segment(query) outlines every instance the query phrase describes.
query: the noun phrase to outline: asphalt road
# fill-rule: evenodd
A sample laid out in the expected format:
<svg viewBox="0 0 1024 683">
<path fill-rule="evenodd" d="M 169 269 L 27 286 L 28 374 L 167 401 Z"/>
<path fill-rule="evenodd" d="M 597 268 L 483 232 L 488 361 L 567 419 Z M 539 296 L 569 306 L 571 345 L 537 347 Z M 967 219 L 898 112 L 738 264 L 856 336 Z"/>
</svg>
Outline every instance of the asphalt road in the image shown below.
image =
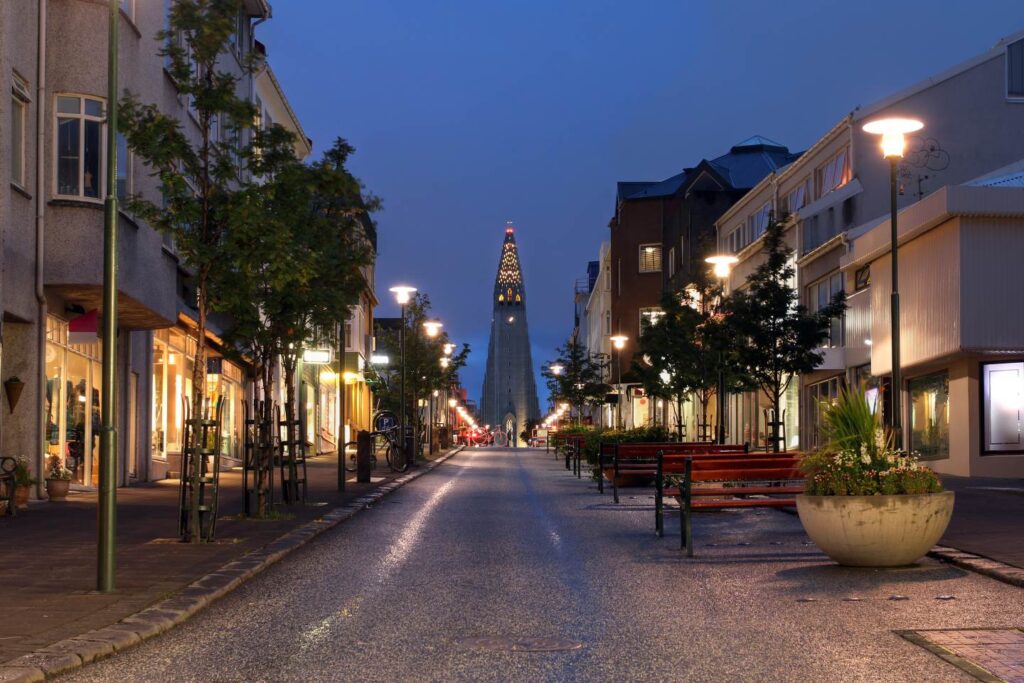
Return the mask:
<svg viewBox="0 0 1024 683">
<path fill-rule="evenodd" d="M 666 538 L 656 539 L 649 491 L 631 490 L 617 507 L 591 483 L 574 479 L 544 450 L 467 450 L 278 564 L 196 618 L 168 634 L 61 680 L 78 681 L 953 681 L 971 679 L 936 656 L 900 638 L 893 630 L 1024 625 L 1024 591 L 929 560 L 913 568 L 885 571 L 838 568 L 809 545 L 796 517 L 774 510 L 704 513 L 696 521 L 697 557 L 688 561 L 678 553 L 677 516 L 668 515 Z M 512 643 L 551 651 L 509 651 Z"/>
</svg>

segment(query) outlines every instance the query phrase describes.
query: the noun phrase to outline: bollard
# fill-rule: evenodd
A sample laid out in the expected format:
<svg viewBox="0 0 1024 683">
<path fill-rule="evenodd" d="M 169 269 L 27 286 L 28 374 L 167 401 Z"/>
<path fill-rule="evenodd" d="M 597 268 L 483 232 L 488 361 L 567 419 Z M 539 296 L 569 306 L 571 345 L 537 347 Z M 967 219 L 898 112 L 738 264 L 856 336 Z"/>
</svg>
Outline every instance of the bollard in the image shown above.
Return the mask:
<svg viewBox="0 0 1024 683">
<path fill-rule="evenodd" d="M 360 483 L 369 483 L 371 480 L 371 454 L 373 446 L 373 440 L 369 432 L 361 429 L 357 434 L 357 474 L 356 481 Z"/>
</svg>

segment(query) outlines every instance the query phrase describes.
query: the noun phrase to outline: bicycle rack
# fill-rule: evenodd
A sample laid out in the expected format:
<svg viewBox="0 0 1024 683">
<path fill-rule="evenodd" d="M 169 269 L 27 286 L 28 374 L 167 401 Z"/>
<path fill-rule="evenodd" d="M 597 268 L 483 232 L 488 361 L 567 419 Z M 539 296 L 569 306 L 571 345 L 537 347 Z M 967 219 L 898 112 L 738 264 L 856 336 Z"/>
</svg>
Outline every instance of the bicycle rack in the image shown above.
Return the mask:
<svg viewBox="0 0 1024 683">
<path fill-rule="evenodd" d="M 275 411 L 273 404 L 265 401 L 254 400 L 252 405 L 244 402 L 244 438 L 243 465 L 243 511 L 246 516 L 252 516 L 254 512 L 259 513 L 259 504 L 261 497 L 265 502 L 265 511 L 272 510 L 274 495 L 274 466 L 275 449 L 272 417 Z"/>
<path fill-rule="evenodd" d="M 280 408 L 278 414 L 278 422 L 279 428 L 285 430 L 279 444 L 278 455 L 278 462 L 280 470 L 282 493 L 282 499 L 285 504 L 292 504 L 299 502 L 305 504 L 307 488 L 306 447 L 301 420 L 297 419 L 289 420 L 280 418 Z"/>
<path fill-rule="evenodd" d="M 201 418 L 192 418 L 190 403 L 183 397 L 184 432 L 179 493 L 179 534 L 183 541 L 191 540 L 194 528 L 192 524 L 197 524 L 199 538 L 206 542 L 212 541 L 215 535 L 219 493 L 221 419 L 223 410 L 223 397 L 219 398 L 213 406 L 208 401 L 204 401 Z M 198 433 L 198 449 L 193 444 L 193 436 Z"/>
</svg>

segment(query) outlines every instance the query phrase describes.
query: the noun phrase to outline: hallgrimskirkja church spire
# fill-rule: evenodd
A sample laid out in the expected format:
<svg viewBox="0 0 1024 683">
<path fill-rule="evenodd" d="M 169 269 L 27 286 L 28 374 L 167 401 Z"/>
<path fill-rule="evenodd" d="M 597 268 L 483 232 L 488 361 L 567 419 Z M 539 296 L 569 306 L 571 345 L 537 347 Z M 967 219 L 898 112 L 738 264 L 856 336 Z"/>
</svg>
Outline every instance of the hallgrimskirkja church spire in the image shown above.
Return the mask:
<svg viewBox="0 0 1024 683">
<path fill-rule="evenodd" d="M 509 223 L 506 230 L 493 291 L 493 309 L 486 370 L 481 401 L 481 418 L 499 432 L 512 433 L 515 440 L 525 427 L 527 419 L 537 419 L 540 415 L 532 361 L 527 321 L 525 287 L 515 237 L 514 227 Z"/>
</svg>

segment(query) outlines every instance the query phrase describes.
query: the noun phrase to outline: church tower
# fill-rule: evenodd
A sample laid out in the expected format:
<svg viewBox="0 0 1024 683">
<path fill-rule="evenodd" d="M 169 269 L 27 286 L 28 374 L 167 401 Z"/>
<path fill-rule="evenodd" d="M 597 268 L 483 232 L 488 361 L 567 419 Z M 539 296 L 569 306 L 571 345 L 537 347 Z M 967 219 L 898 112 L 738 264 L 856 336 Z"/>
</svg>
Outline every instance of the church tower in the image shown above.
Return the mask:
<svg viewBox="0 0 1024 683">
<path fill-rule="evenodd" d="M 514 429 L 516 437 L 525 428 L 526 420 L 540 418 L 527 323 L 525 289 L 513 228 L 510 222 L 506 228 L 492 298 L 493 311 L 488 349 L 488 356 L 481 402 L 481 420 L 500 430 Z"/>
</svg>

